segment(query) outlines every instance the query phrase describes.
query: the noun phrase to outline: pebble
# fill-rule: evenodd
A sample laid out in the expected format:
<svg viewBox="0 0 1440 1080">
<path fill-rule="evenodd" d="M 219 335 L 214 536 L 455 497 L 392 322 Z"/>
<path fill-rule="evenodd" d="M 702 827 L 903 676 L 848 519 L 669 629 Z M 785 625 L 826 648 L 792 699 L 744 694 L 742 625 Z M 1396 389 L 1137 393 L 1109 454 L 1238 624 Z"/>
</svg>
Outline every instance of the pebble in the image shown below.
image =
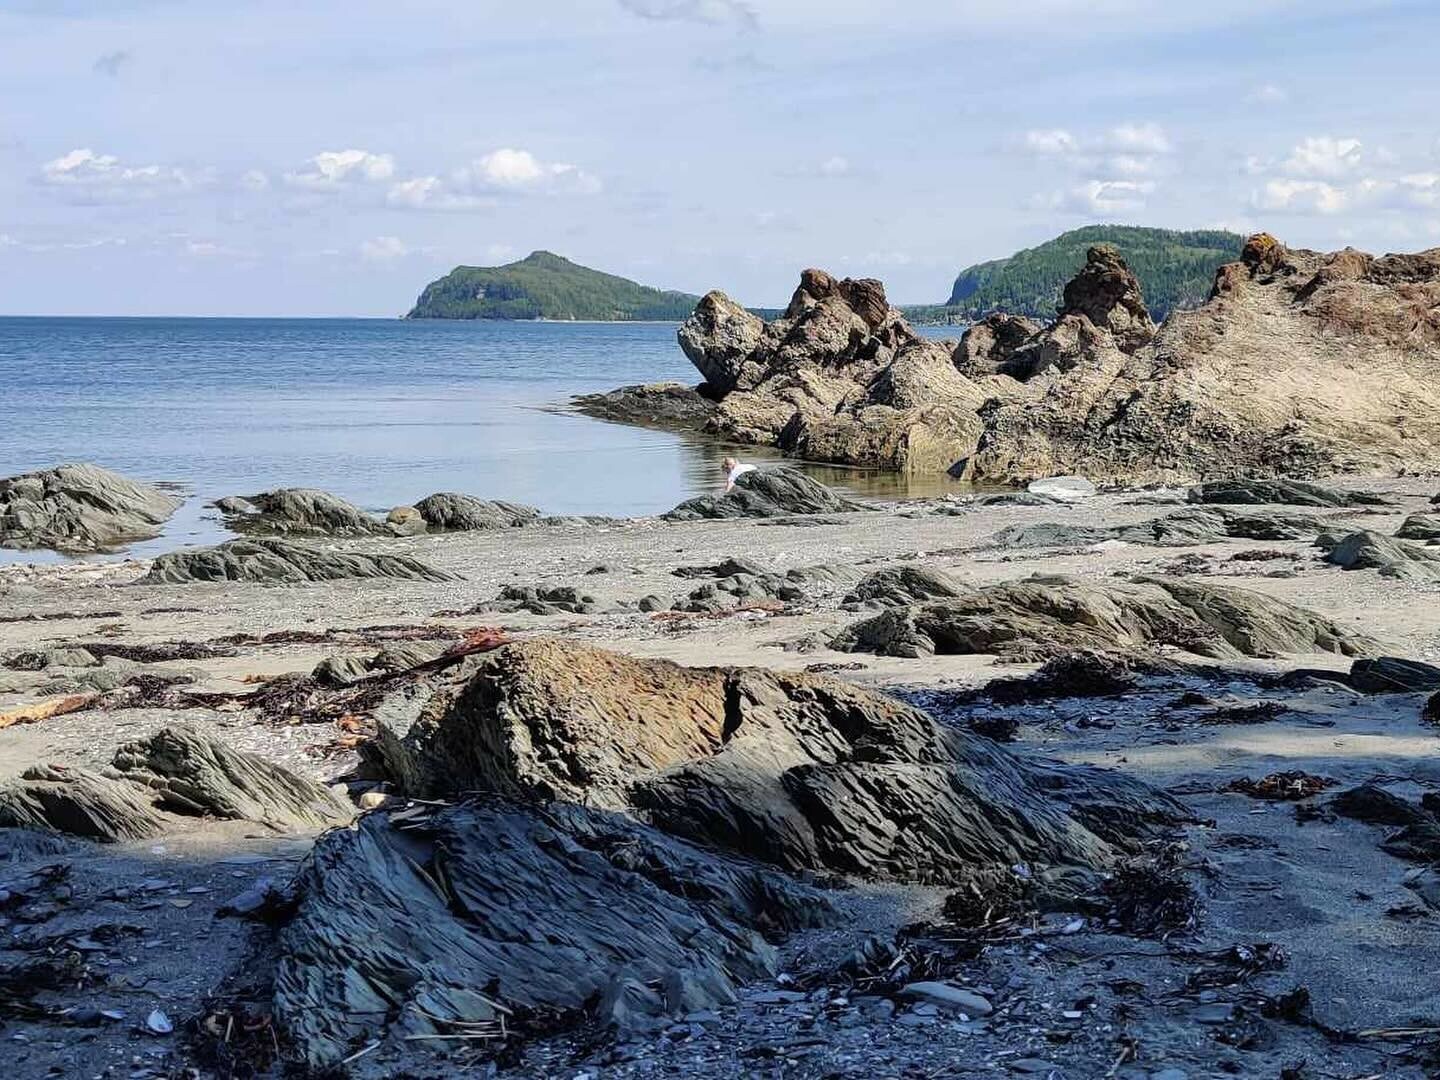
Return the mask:
<svg viewBox="0 0 1440 1080">
<path fill-rule="evenodd" d="M 1232 1019 L 1234 1012 L 1234 1006 L 1228 1003 L 1215 1003 L 1200 1006 L 1191 1012 L 1191 1018 L 1197 1023 L 1211 1025 L 1216 1025 L 1225 1023 Z"/>
<path fill-rule="evenodd" d="M 1177 1068 L 1167 1068 L 1150 1074 L 1149 1080 L 1188 1080 L 1188 1075 L 1185 1070 Z"/>
<path fill-rule="evenodd" d="M 912 1000 L 920 1000 L 964 1012 L 972 1016 L 986 1016 L 993 1012 L 993 1007 L 987 999 L 971 991 L 945 983 L 937 982 L 919 982 L 906 985 L 900 990 L 900 997 Z"/>
</svg>

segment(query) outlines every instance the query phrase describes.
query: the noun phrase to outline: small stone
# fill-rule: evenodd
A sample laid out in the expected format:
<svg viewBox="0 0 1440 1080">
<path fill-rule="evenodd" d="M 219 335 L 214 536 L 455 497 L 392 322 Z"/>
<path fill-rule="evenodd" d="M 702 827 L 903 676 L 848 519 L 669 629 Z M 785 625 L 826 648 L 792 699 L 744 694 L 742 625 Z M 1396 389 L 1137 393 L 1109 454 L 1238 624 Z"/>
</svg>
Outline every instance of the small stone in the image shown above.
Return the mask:
<svg viewBox="0 0 1440 1080">
<path fill-rule="evenodd" d="M 1234 1012 L 1234 1006 L 1229 1003 L 1215 1003 L 1200 1006 L 1191 1012 L 1191 1018 L 1197 1023 L 1211 1025 L 1216 1025 L 1225 1023 L 1232 1019 Z"/>
<path fill-rule="evenodd" d="M 942 1007 L 963 1012 L 971 1016 L 986 1016 L 993 1012 L 993 1007 L 987 999 L 971 991 L 945 983 L 937 982 L 918 982 L 909 984 L 901 989 L 899 996 L 906 999 L 924 1001 Z"/>
<path fill-rule="evenodd" d="M 1062 1071 L 1062 1067 L 1056 1063 L 1041 1059 L 1023 1058 L 1011 1062 L 1009 1066 L 1011 1071 L 1022 1075 L 1041 1075 L 1046 1077 L 1059 1076 Z"/>
<path fill-rule="evenodd" d="M 164 1035 L 172 1033 L 174 1029 L 171 1021 L 163 1011 L 156 1009 L 151 1012 L 145 1021 L 145 1027 L 148 1032 L 158 1035 Z"/>
<path fill-rule="evenodd" d="M 368 791 L 359 796 L 356 802 L 361 810 L 374 810 L 386 808 L 400 804 L 402 800 L 397 797 L 384 792 L 376 791 Z"/>
</svg>

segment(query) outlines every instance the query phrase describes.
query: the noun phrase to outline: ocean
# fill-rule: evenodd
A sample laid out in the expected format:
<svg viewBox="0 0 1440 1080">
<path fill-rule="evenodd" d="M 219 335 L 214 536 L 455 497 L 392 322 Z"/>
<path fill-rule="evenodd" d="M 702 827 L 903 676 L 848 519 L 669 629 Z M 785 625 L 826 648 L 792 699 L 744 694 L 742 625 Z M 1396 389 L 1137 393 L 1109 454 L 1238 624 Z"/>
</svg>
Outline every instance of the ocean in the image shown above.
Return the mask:
<svg viewBox="0 0 1440 1080">
<path fill-rule="evenodd" d="M 698 379 L 676 343 L 673 324 L 311 319 L 63 318 L 0 318 L 0 371 L 4 378 L 4 418 L 0 425 L 0 477 L 72 461 L 92 461 L 139 479 L 177 484 L 188 499 L 160 539 L 130 549 L 137 556 L 226 536 L 208 503 L 219 497 L 287 486 L 317 487 L 377 512 L 446 490 L 537 505 L 548 513 L 635 516 L 657 513 L 722 483 L 719 461 L 732 448 L 711 440 L 602 422 L 564 411 L 572 395 L 643 382 Z M 944 477 L 912 482 L 892 473 L 805 465 L 819 479 L 863 495 L 882 497 L 937 493 L 951 484 Z M 774 454 L 743 447 L 738 455 L 758 463 L 779 460 Z M 0 561 L 35 560 L 43 555 L 0 551 Z"/>
</svg>

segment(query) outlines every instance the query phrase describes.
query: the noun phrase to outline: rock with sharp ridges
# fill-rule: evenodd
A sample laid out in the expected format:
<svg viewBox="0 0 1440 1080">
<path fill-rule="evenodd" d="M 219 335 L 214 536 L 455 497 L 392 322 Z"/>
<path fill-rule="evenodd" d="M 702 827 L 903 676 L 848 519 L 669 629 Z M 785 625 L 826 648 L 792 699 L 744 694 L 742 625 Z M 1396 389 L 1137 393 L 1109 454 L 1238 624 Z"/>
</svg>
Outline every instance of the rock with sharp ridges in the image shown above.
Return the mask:
<svg viewBox="0 0 1440 1080">
<path fill-rule="evenodd" d="M 256 537 L 231 541 L 214 547 L 179 551 L 156 557 L 140 584 L 177 584 L 224 581 L 281 584 L 349 579 L 380 578 L 425 581 L 455 580 L 454 576 L 413 558 L 396 554 L 337 551 L 279 538 Z"/>
</svg>

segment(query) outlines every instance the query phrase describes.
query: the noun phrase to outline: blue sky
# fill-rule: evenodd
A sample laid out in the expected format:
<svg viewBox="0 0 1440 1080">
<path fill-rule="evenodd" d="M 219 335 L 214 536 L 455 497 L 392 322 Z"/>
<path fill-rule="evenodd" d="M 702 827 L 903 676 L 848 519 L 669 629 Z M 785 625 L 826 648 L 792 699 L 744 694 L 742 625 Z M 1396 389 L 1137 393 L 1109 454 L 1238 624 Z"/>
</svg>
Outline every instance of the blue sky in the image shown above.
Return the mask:
<svg viewBox="0 0 1440 1080">
<path fill-rule="evenodd" d="M 940 302 L 958 269 L 1093 221 L 1272 231 L 1296 246 L 1410 250 L 1440 245 L 1440 5 L 1430 0 L 1165 0 L 895 0 L 464 0 L 286 0 L 0 0 L 0 313 L 386 315 L 402 313 L 423 284 L 458 263 L 496 264 L 542 248 L 653 284 L 699 292 L 717 286 L 750 304 L 783 303 L 803 266 L 883 278 L 896 302 Z"/>
</svg>

